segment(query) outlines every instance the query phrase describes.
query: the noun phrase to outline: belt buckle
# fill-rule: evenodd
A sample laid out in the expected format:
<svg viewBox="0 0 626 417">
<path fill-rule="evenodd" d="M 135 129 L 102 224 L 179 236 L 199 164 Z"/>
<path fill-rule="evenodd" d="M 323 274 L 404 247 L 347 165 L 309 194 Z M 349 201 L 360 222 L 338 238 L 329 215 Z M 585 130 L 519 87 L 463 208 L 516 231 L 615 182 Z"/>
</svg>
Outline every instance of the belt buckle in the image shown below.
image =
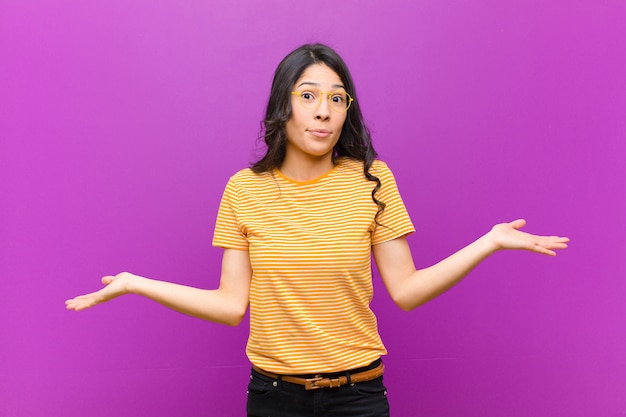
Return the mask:
<svg viewBox="0 0 626 417">
<path fill-rule="evenodd" d="M 324 387 L 317 385 L 319 382 L 325 379 L 318 375 L 313 378 L 305 379 L 305 390 L 314 390 L 319 389 Z"/>
<path fill-rule="evenodd" d="M 341 380 L 338 378 L 335 379 L 322 377 L 318 374 L 315 378 L 305 379 L 305 390 L 313 390 L 323 388 L 337 388 L 341 386 Z"/>
</svg>

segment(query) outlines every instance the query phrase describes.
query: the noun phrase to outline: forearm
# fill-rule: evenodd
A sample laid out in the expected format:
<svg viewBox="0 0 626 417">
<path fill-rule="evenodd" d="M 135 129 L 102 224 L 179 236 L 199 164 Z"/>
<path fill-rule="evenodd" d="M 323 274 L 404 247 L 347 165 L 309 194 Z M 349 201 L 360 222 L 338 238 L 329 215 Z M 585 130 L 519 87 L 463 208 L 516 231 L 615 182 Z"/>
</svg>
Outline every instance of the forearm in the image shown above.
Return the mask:
<svg viewBox="0 0 626 417">
<path fill-rule="evenodd" d="M 437 297 L 458 283 L 482 261 L 497 250 L 489 233 L 434 265 L 420 270 L 416 270 L 404 279 L 396 292 L 395 302 L 403 309 L 409 311 Z"/>
<path fill-rule="evenodd" d="M 381 276 L 393 300 L 404 310 L 411 310 L 438 296 L 459 282 L 483 260 L 496 251 L 502 249 L 525 250 L 551 256 L 557 255 L 555 251 L 567 248 L 569 241 L 568 237 L 532 235 L 519 230 L 527 224 L 522 218 L 509 223 L 501 223 L 494 226 L 488 233 L 462 249 L 433 266 L 416 271 L 406 238 L 402 237 L 373 246 L 373 253 Z"/>
<path fill-rule="evenodd" d="M 66 301 L 66 308 L 70 310 L 81 311 L 109 301 L 123 295 L 133 293 L 143 296 L 184 314 L 219 323 L 231 325 L 237 325 L 243 318 L 247 310 L 249 302 L 249 290 L 252 274 L 248 252 L 226 249 L 223 255 L 219 289 L 213 290 L 207 290 L 161 281 L 153 280 L 126 272 L 120 273 L 114 276 L 106 276 L 102 278 L 103 288 L 97 291 L 75 297 Z"/>
<path fill-rule="evenodd" d="M 246 311 L 236 299 L 234 295 L 222 288 L 211 290 L 206 290 L 168 282 L 154 280 L 132 274 L 126 284 L 126 292 L 141 295 L 180 313 L 206 320 L 229 325 L 238 325 Z"/>
</svg>

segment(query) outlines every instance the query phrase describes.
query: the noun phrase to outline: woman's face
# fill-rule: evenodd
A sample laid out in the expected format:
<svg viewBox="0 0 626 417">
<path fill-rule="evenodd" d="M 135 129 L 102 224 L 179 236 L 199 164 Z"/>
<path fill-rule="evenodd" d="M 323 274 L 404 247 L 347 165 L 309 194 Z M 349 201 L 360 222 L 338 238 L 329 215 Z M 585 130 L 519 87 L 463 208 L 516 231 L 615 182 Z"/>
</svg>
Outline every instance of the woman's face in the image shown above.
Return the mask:
<svg viewBox="0 0 626 417">
<path fill-rule="evenodd" d="M 286 124 L 287 143 L 286 158 L 300 160 L 304 158 L 310 160 L 327 159 L 332 160 L 332 152 L 339 139 L 347 115 L 347 111 L 338 111 L 332 108 L 331 100 L 335 102 L 334 107 L 341 98 L 341 94 L 345 92 L 345 88 L 340 78 L 334 71 L 324 64 L 316 64 L 307 68 L 302 75 L 296 82 L 292 90 L 299 93 L 291 96 L 292 115 Z M 329 92 L 338 93 L 329 97 Z M 321 95 L 321 100 L 316 100 Z"/>
</svg>

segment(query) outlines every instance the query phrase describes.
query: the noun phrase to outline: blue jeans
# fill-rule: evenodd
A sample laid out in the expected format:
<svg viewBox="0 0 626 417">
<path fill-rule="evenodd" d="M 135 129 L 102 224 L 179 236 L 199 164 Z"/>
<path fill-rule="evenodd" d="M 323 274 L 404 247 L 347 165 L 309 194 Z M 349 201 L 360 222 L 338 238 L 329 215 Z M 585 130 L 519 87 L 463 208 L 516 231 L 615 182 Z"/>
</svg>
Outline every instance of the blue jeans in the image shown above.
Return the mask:
<svg viewBox="0 0 626 417">
<path fill-rule="evenodd" d="M 383 377 L 368 381 L 345 385 L 337 388 L 325 388 L 305 391 L 304 386 L 287 382 L 269 377 L 252 370 L 248 391 L 247 413 L 248 417 L 389 417 L 389 406 L 383 381 Z M 372 368 L 378 365 L 379 361 L 375 361 L 371 366 L 352 371 L 352 373 Z M 332 377 L 345 373 L 323 374 Z"/>
</svg>

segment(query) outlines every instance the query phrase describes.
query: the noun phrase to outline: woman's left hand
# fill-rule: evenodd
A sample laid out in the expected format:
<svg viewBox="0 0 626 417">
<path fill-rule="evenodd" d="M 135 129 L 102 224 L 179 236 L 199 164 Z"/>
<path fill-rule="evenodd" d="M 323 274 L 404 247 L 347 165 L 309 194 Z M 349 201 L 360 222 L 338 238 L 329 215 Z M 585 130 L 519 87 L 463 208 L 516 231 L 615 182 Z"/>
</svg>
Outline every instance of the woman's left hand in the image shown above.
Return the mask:
<svg viewBox="0 0 626 417">
<path fill-rule="evenodd" d="M 569 238 L 556 236 L 547 236 L 533 235 L 519 230 L 524 227 L 527 222 L 523 219 L 519 219 L 512 222 L 495 225 L 489 233 L 491 237 L 496 249 L 513 249 L 526 250 L 552 256 L 556 255 L 555 250 L 563 249 L 567 248 L 567 242 L 569 242 Z"/>
</svg>

